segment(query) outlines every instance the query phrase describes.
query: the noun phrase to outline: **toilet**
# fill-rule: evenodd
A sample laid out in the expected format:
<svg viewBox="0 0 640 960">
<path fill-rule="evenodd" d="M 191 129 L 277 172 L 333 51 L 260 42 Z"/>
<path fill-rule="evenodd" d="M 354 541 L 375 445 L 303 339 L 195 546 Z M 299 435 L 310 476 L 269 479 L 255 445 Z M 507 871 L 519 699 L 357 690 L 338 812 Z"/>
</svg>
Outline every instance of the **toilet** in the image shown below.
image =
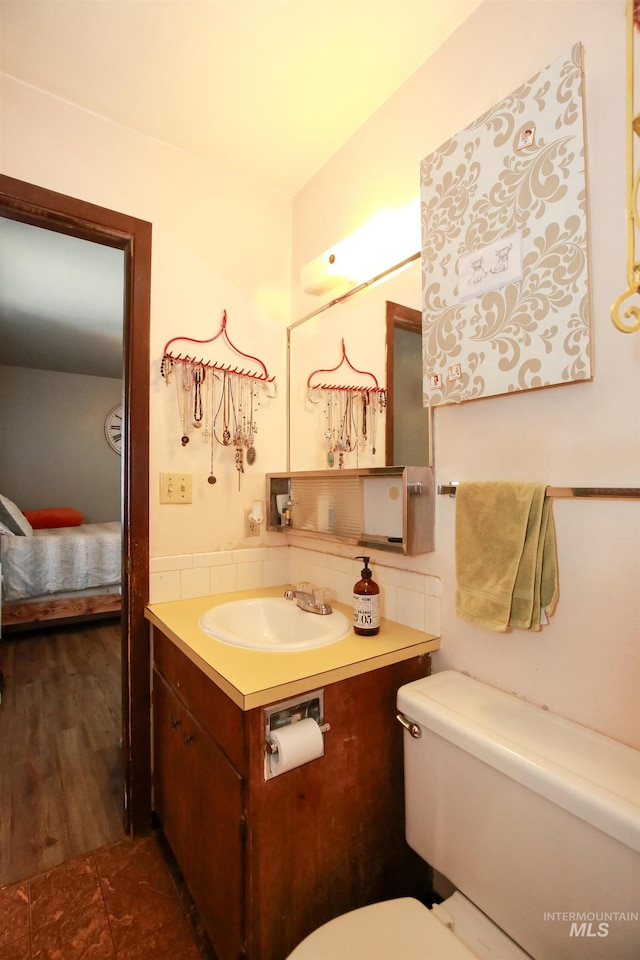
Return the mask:
<svg viewBox="0 0 640 960">
<path fill-rule="evenodd" d="M 405 685 L 398 691 L 397 705 L 404 732 L 406 839 L 410 846 L 457 889 L 451 897 L 429 909 L 413 898 L 400 898 L 366 906 L 329 921 L 304 939 L 287 960 L 522 960 L 636 960 L 640 955 L 640 752 L 462 674 L 446 671 Z"/>
</svg>

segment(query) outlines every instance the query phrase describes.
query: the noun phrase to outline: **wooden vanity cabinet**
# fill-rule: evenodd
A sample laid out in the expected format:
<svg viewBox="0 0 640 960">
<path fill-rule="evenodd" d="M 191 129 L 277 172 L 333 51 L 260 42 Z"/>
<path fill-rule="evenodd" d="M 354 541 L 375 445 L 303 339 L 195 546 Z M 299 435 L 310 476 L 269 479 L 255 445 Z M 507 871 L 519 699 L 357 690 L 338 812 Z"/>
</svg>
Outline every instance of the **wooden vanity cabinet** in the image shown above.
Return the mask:
<svg viewBox="0 0 640 960">
<path fill-rule="evenodd" d="M 283 960 L 299 941 L 319 925 L 348 910 L 389 897 L 415 895 L 429 888 L 428 867 L 408 848 L 404 836 L 402 729 L 395 719 L 397 687 L 430 673 L 429 655 L 423 655 L 324 686 L 325 720 L 330 723 L 323 757 L 271 780 L 264 780 L 264 707 L 242 711 L 158 630 L 154 628 L 154 807 L 220 960 Z"/>
<path fill-rule="evenodd" d="M 154 744 L 154 808 L 220 960 L 240 957 L 244 935 L 244 849 L 245 781 L 212 734 L 216 724 L 224 734 L 224 710 L 216 710 L 217 688 L 169 641 L 156 631 L 155 667 L 153 676 Z"/>
</svg>

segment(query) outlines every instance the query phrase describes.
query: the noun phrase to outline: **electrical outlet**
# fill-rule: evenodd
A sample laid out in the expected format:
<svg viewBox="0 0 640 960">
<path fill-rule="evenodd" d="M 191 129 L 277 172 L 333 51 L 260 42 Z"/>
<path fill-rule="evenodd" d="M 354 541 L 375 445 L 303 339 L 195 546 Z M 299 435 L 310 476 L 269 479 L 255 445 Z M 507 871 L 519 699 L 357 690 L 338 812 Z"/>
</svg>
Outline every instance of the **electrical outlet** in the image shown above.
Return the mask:
<svg viewBox="0 0 640 960">
<path fill-rule="evenodd" d="M 192 504 L 192 475 L 183 473 L 160 473 L 160 498 L 159 502 L 162 504 Z"/>
<path fill-rule="evenodd" d="M 250 519 L 251 508 L 247 508 L 245 511 L 245 531 L 244 533 L 245 537 L 258 537 L 260 532 L 259 525 L 254 521 Z"/>
</svg>

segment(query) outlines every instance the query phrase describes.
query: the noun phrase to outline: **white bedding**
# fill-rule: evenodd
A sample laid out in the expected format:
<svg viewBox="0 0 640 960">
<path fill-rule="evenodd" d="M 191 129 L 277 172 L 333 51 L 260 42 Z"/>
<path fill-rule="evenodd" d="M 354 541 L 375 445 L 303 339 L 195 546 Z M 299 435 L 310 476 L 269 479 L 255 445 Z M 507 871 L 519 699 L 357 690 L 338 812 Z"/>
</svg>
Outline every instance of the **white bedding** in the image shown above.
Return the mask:
<svg viewBox="0 0 640 960">
<path fill-rule="evenodd" d="M 73 591 L 119 584 L 121 579 L 121 542 L 120 521 L 114 521 L 70 527 L 35 530 L 31 537 L 2 535 L 0 539 L 4 600 L 8 602 L 67 591 Z"/>
</svg>

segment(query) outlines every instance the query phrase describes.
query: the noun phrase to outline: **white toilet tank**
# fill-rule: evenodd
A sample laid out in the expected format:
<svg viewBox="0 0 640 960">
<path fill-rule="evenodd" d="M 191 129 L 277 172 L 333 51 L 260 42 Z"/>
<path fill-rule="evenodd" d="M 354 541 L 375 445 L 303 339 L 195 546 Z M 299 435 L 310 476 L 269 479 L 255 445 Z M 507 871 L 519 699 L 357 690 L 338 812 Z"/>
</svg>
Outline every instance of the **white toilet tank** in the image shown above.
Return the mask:
<svg viewBox="0 0 640 960">
<path fill-rule="evenodd" d="M 397 699 L 398 709 L 421 729 L 419 738 L 404 732 L 406 815 L 407 842 L 421 857 L 445 876 L 536 960 L 637 960 L 640 955 L 640 752 L 461 674 L 446 671 L 401 687 Z"/>
</svg>

